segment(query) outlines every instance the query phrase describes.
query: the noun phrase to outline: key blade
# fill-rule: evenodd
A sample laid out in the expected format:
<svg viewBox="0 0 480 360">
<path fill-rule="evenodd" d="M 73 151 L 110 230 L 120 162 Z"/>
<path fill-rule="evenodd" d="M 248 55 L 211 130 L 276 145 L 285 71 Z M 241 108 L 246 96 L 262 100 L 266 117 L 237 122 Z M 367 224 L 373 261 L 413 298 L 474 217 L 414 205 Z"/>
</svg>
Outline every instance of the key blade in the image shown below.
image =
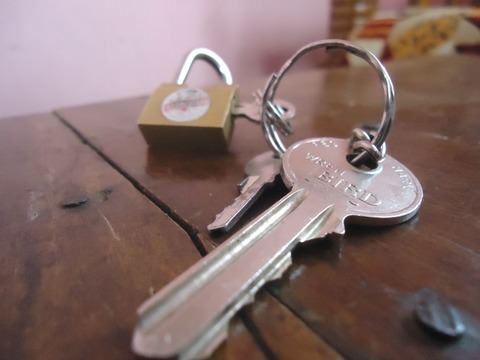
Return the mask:
<svg viewBox="0 0 480 360">
<path fill-rule="evenodd" d="M 273 185 L 280 171 L 281 163 L 281 159 L 274 156 L 273 152 L 265 152 L 255 157 L 246 164 L 245 171 L 248 176 L 239 184 L 241 194 L 233 201 L 233 203 L 225 208 L 218 214 L 213 222 L 206 227 L 210 232 L 228 232 L 235 225 L 257 200 L 263 193 L 266 188 Z"/>
<path fill-rule="evenodd" d="M 232 228 L 249 208 L 248 203 L 253 202 L 260 196 L 259 189 L 254 187 L 261 179 L 256 175 L 246 177 L 238 184 L 240 195 L 234 199 L 233 203 L 224 208 L 220 213 L 216 215 L 215 220 L 206 227 L 210 233 L 217 232 L 221 232 L 226 233 Z"/>
<path fill-rule="evenodd" d="M 318 213 L 304 229 L 298 238 L 299 242 L 304 242 L 315 239 L 322 238 L 332 233 L 344 234 L 345 230 L 343 224 L 343 220 L 339 219 L 338 217 L 334 216 L 335 212 L 335 205 L 331 204 L 326 207 L 322 212 Z M 315 209 L 309 210 L 314 214 Z M 315 204 L 315 207 L 318 207 L 318 204 Z"/>
<path fill-rule="evenodd" d="M 139 310 L 140 322 L 135 330 L 133 348 L 140 355 L 171 357 L 176 356 L 197 358 L 208 355 L 213 346 L 223 339 L 228 322 L 242 307 L 253 299 L 256 293 L 266 282 L 279 278 L 291 263 L 290 254 L 295 245 L 302 241 L 318 236 L 330 217 L 334 212 L 334 204 L 325 204 L 319 196 L 314 196 L 304 189 L 299 189 L 290 193 L 250 224 L 196 264 L 145 303 Z"/>
<path fill-rule="evenodd" d="M 139 326 L 135 328 L 131 346 L 133 351 L 138 355 L 149 358 L 168 358 L 191 359 L 203 359 L 212 355 L 214 351 L 228 336 L 228 318 L 227 321 L 218 322 L 211 327 L 195 342 L 190 347 L 186 347 L 183 351 L 175 351 L 167 350 L 163 347 L 158 345 L 163 342 L 168 344 L 171 340 L 166 333 L 162 340 L 155 336 L 154 331 L 150 334 L 145 334 Z"/>
<path fill-rule="evenodd" d="M 258 180 L 259 176 L 247 176 L 239 185 L 238 183 L 238 187 L 241 194 L 245 192 Z"/>
<path fill-rule="evenodd" d="M 250 121 L 257 123 L 259 122 L 260 113 L 259 112 L 259 107 L 254 103 L 249 103 L 243 102 L 233 107 L 231 112 L 232 116 L 237 117 L 243 117 Z"/>
<path fill-rule="evenodd" d="M 244 185 L 239 196 L 235 198 L 232 204 L 226 207 L 218 214 L 213 222 L 207 226 L 208 232 L 228 232 L 239 220 L 263 192 L 268 183 L 265 183 L 260 177 L 256 177 L 252 182 L 244 184 Z"/>
<path fill-rule="evenodd" d="M 338 208 L 338 204 L 336 204 L 335 199 L 328 196 L 323 196 L 321 197 L 314 193 L 308 192 L 308 200 L 305 200 L 301 207 L 289 216 L 288 221 L 293 224 L 300 224 L 305 223 L 304 227 L 296 235 L 296 240 L 299 242 L 305 242 L 311 240 L 322 238 L 330 234 L 334 234 L 343 235 L 345 232 L 344 221 L 344 217 L 339 215 Z M 294 189 L 293 191 L 298 191 Z"/>
<path fill-rule="evenodd" d="M 279 201 L 258 218 L 225 242 L 141 305 L 138 312 L 139 320 L 134 332 L 132 347 L 136 354 L 151 357 L 183 357 L 196 358 L 209 355 L 209 350 L 215 347 L 212 343 L 217 343 L 223 339 L 229 321 L 241 307 L 253 299 L 254 294 L 266 281 L 279 276 L 289 264 L 288 258 L 289 250 L 283 252 L 279 255 L 282 261 L 271 264 L 270 256 L 256 257 L 255 247 L 263 237 L 274 229 L 302 204 L 306 194 L 302 189 L 290 194 Z M 269 260 L 263 269 L 250 261 L 241 261 L 246 252 L 250 252 L 257 261 Z M 257 276 L 256 280 L 247 287 L 235 286 L 234 282 L 247 283 L 252 276 Z M 224 279 L 231 278 L 233 272 L 237 275 L 232 282 Z M 274 233 L 275 239 L 279 235 Z"/>
<path fill-rule="evenodd" d="M 342 206 L 335 201 L 337 200 L 329 196 L 325 196 L 320 202 L 314 205 L 318 208 L 323 206 L 320 204 L 326 204 L 331 203 L 331 205 L 322 205 L 326 208 L 322 212 L 318 213 L 311 223 L 309 227 L 305 229 L 303 236 L 299 240 L 300 242 L 304 242 L 317 239 L 320 239 L 332 234 L 341 235 L 345 235 L 345 217 L 343 213 L 344 211 Z M 310 211 L 314 214 L 316 209 L 312 208 Z"/>
<path fill-rule="evenodd" d="M 334 204 L 326 204 L 317 196 L 312 196 L 306 189 L 298 189 L 287 195 L 246 227 L 229 239 L 146 302 L 139 310 L 140 320 L 135 330 L 132 346 L 136 353 L 147 356 L 198 358 L 209 355 L 212 350 L 224 338 L 229 321 L 242 307 L 253 299 L 257 291 L 267 282 L 280 277 L 291 263 L 290 254 L 294 246 L 301 241 L 319 235 L 321 227 L 327 223 L 327 218 L 333 213 Z"/>
</svg>

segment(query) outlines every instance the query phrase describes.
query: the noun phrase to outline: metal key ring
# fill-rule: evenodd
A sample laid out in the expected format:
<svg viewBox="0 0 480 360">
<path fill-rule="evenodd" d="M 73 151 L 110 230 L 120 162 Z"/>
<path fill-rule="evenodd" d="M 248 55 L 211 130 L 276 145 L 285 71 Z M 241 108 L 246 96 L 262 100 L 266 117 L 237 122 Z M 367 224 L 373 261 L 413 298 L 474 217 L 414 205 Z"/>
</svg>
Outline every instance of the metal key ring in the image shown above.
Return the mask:
<svg viewBox="0 0 480 360">
<path fill-rule="evenodd" d="M 375 55 L 369 51 L 361 48 L 347 41 L 335 39 L 319 41 L 308 44 L 297 51 L 280 69 L 278 73 L 273 73 L 267 82 L 262 101 L 262 127 L 265 138 L 270 146 L 277 155 L 281 155 L 287 150 L 277 131 L 271 118 L 267 113 L 269 102 L 274 101 L 274 97 L 280 82 L 285 74 L 302 56 L 311 51 L 324 47 L 327 51 L 331 49 L 341 49 L 353 54 L 363 59 L 375 69 L 382 83 L 385 97 L 384 110 L 379 128 L 372 140 L 360 142 L 361 149 L 356 148 L 357 152 L 350 162 L 353 164 L 359 164 L 370 156 L 376 158 L 377 162 L 381 160 L 382 154 L 380 150 L 386 139 L 394 119 L 395 111 L 395 99 L 393 83 L 387 71 Z"/>
</svg>

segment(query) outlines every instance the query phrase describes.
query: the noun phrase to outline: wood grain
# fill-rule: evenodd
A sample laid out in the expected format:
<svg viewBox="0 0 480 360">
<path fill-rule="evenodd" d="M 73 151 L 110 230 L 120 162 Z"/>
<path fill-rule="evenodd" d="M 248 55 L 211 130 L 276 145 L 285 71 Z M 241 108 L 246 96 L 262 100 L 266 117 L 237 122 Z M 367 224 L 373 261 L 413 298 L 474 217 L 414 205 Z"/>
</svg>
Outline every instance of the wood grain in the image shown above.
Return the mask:
<svg viewBox="0 0 480 360">
<path fill-rule="evenodd" d="M 175 223 L 75 136 L 52 115 L 40 115 L 26 117 L 0 120 L 0 163 L 3 169 L 0 178 L 1 199 L 0 214 L 0 351 L 0 359 L 125 359 L 134 357 L 130 350 L 131 335 L 136 319 L 136 308 L 148 297 L 201 257 L 189 236 Z M 238 320 L 223 350 L 224 358 L 234 358 L 246 355 L 256 358 L 264 358 L 253 339 Z"/>
<path fill-rule="evenodd" d="M 255 304 L 247 307 L 248 316 L 254 323 L 268 347 L 272 352 L 274 358 L 283 359 L 295 359 L 300 357 L 306 359 L 340 360 L 344 358 L 339 353 L 313 332 L 304 322 L 299 319 L 294 317 L 289 309 L 283 305 L 267 291 L 260 291 L 256 298 Z"/>
<path fill-rule="evenodd" d="M 416 174 L 424 188 L 425 200 L 419 215 L 407 224 L 386 228 L 348 227 L 345 238 L 313 242 L 298 249 L 294 254 L 294 266 L 282 280 L 269 286 L 269 290 L 310 328 L 347 357 L 363 359 L 378 358 L 401 359 L 406 358 L 477 358 L 480 351 L 480 310 L 477 305 L 480 296 L 479 281 L 480 246 L 478 241 L 480 192 L 475 188 L 480 179 L 480 121 L 479 58 L 453 56 L 419 59 L 394 63 L 388 66 L 395 83 L 398 102 L 397 118 L 388 142 L 388 151 Z M 206 249 L 225 238 L 211 239 L 204 230 L 215 214 L 236 196 L 235 184 L 242 178 L 244 164 L 255 155 L 267 149 L 261 133 L 255 125 L 239 120 L 234 133 L 233 142 L 228 153 L 220 155 L 183 154 L 178 152 L 155 153 L 147 148 L 134 123 L 146 98 L 139 98 L 60 110 L 58 114 L 82 134 L 90 142 L 156 196 L 174 213 L 185 220 Z M 383 99 L 380 85 L 373 71 L 367 68 L 306 71 L 290 75 L 281 86 L 280 95 L 297 105 L 298 115 L 295 121 L 296 131 L 289 143 L 306 137 L 321 136 L 348 137 L 354 125 L 379 122 Z M 467 335 L 458 342 L 443 342 L 426 335 L 412 320 L 412 295 L 422 287 L 429 287 L 439 291 L 459 308 L 468 326 Z M 286 191 L 279 187 L 271 192 L 269 198 L 254 208 L 253 215 Z M 262 84 L 263 80 L 258 78 L 240 90 L 245 95 Z M 280 325 L 272 319 L 272 329 Z"/>
</svg>

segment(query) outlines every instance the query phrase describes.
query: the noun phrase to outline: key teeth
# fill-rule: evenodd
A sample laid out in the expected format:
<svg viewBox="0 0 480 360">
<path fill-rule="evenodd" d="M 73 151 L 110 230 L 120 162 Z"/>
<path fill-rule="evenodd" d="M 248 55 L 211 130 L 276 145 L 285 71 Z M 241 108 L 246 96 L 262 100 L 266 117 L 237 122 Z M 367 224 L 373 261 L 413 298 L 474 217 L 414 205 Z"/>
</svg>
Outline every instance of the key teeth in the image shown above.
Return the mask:
<svg viewBox="0 0 480 360">
<path fill-rule="evenodd" d="M 224 226 L 219 226 L 216 224 L 216 220 L 220 217 L 220 213 L 219 215 L 217 215 L 214 221 L 208 225 L 207 224 L 207 228 L 208 232 L 212 234 L 213 233 L 224 231 Z"/>
<path fill-rule="evenodd" d="M 345 225 L 343 220 L 338 220 L 337 219 L 338 223 L 332 226 L 326 226 L 324 227 L 332 229 L 330 230 L 325 231 L 314 237 L 307 240 L 312 240 L 325 237 L 325 236 L 330 235 L 344 235 L 346 231 L 345 229 Z"/>
<path fill-rule="evenodd" d="M 287 270 L 292 263 L 291 253 L 288 253 L 279 263 L 277 268 L 275 272 L 274 271 L 268 281 L 272 281 L 281 279 L 286 270 Z"/>
<path fill-rule="evenodd" d="M 254 175 L 250 175 L 246 177 L 245 178 L 243 181 L 238 184 L 239 186 L 239 190 L 240 196 L 248 190 L 259 178 L 259 176 Z"/>
<path fill-rule="evenodd" d="M 207 228 L 208 232 L 212 235 L 218 233 L 225 233 L 226 231 L 224 227 L 218 227 L 212 223 L 213 224 L 208 225 Z"/>
<path fill-rule="evenodd" d="M 346 231 L 345 228 L 344 220 L 341 220 L 335 229 L 335 230 L 331 232 L 340 235 L 344 235 Z"/>
<path fill-rule="evenodd" d="M 239 219 L 235 219 L 241 215 L 236 214 L 234 218 L 230 217 L 226 217 L 225 214 L 232 208 L 232 204 L 227 206 L 221 212 L 216 215 L 214 221 L 207 225 L 207 230 L 211 233 L 226 233 L 235 225 L 238 220 Z M 241 195 L 234 199 L 234 204 L 239 198 Z M 228 220 L 221 220 L 225 217 Z"/>
<path fill-rule="evenodd" d="M 238 191 L 241 193 L 248 180 L 248 177 L 246 177 L 238 183 L 237 186 Z"/>
</svg>

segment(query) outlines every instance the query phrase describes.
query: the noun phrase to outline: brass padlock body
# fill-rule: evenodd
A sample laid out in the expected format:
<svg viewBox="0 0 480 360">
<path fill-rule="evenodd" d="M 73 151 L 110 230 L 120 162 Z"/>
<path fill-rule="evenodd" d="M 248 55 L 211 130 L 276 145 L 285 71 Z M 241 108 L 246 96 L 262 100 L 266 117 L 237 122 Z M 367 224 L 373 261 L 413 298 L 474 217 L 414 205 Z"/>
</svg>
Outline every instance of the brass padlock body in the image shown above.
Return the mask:
<svg viewBox="0 0 480 360">
<path fill-rule="evenodd" d="M 238 94 L 238 85 L 217 84 L 203 89 L 190 87 L 173 83 L 168 83 L 159 87 L 148 100 L 138 120 L 138 125 L 145 139 L 150 146 L 158 148 L 217 151 L 224 151 L 228 146 L 233 128 L 231 112 L 232 106 L 236 103 Z"/>
</svg>

